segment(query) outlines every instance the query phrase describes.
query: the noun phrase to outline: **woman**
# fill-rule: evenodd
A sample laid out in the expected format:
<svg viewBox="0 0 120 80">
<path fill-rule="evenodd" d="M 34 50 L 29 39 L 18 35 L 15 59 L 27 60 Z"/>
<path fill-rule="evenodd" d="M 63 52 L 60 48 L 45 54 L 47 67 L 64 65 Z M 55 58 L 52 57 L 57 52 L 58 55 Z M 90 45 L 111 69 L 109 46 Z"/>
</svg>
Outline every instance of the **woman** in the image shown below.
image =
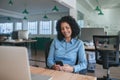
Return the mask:
<svg viewBox="0 0 120 80">
<path fill-rule="evenodd" d="M 47 61 L 47 66 L 48 64 L 49 68 L 51 68 L 55 70 L 59 70 L 69 72 L 77 72 L 86 71 L 87 66 L 87 62 L 85 52 L 84 46 L 82 41 L 78 39 L 77 38 L 78 35 L 80 31 L 79 27 L 77 23 L 74 18 L 73 18 L 70 16 L 65 16 L 63 17 L 59 20 L 58 20 L 56 28 L 57 32 L 57 38 L 54 39 L 50 47 L 50 49 Z M 63 65 L 62 67 L 61 65 L 54 63 L 57 61 L 62 61 Z M 78 60 L 77 64 L 76 65 L 77 58 Z"/>
</svg>

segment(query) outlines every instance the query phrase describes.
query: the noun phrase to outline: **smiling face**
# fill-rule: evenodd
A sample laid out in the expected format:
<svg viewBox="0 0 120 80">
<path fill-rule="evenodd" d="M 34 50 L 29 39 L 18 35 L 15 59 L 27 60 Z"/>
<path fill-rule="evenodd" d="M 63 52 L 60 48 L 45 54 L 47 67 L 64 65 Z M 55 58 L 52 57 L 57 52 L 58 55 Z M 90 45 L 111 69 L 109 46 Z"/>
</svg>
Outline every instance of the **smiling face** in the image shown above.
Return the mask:
<svg viewBox="0 0 120 80">
<path fill-rule="evenodd" d="M 65 38 L 65 39 L 69 39 L 70 40 L 71 39 L 72 31 L 70 25 L 66 22 L 62 22 L 61 25 L 61 31 Z"/>
</svg>

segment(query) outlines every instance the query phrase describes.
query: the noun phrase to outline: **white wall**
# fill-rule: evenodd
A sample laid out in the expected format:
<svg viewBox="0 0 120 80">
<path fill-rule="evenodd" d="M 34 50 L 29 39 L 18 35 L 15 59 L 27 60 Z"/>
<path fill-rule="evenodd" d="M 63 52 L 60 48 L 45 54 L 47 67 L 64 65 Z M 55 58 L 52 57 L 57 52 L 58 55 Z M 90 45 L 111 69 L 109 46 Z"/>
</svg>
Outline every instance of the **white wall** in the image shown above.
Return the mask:
<svg viewBox="0 0 120 80">
<path fill-rule="evenodd" d="M 76 8 L 76 0 L 54 0 L 65 6 L 69 8 Z"/>
<path fill-rule="evenodd" d="M 113 34 L 114 35 L 118 33 L 119 30 L 120 32 L 120 8 L 115 8 L 117 9 L 109 9 L 103 10 L 104 15 L 97 15 L 97 13 L 93 12 L 89 13 L 91 14 L 85 17 L 85 24 L 86 22 L 85 27 L 103 27 L 105 30 L 106 32 L 107 30 L 108 34 Z"/>
<path fill-rule="evenodd" d="M 94 9 L 94 7 L 91 7 L 91 8 L 87 5 L 90 5 L 86 2 L 82 0 L 79 0 L 77 3 L 77 10 L 81 12 L 82 14 L 83 12 L 84 18 L 85 23 L 84 21 L 85 24 L 84 27 L 101 27 L 105 29 L 106 32 L 107 30 L 108 34 L 110 34 L 114 35 L 118 33 L 119 30 L 120 32 L 120 8 L 108 9 L 104 9 L 103 11 L 104 15 L 97 15 L 97 14 Z"/>
<path fill-rule="evenodd" d="M 76 6 L 77 8 L 76 3 L 77 5 L 76 1 L 78 0 L 54 0 L 60 3 L 62 5 L 67 6 L 65 7 L 69 8 L 69 15 L 70 15 L 76 19 L 77 21 L 77 10 Z"/>
</svg>

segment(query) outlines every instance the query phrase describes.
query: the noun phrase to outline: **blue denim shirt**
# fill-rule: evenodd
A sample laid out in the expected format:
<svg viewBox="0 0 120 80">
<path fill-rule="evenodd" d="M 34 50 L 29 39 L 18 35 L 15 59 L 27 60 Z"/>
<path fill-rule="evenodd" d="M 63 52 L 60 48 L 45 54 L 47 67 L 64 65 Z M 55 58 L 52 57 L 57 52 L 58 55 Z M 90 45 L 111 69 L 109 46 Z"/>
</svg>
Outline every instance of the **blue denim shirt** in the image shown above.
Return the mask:
<svg viewBox="0 0 120 80">
<path fill-rule="evenodd" d="M 66 42 L 65 40 L 60 41 L 56 38 L 55 38 L 52 43 L 50 47 L 50 49 L 49 54 L 47 60 L 47 65 L 51 68 L 55 63 L 55 61 L 62 61 L 64 65 L 65 64 L 69 64 L 69 65 L 74 67 L 74 72 L 78 72 L 83 69 L 86 69 L 87 67 L 87 63 L 85 51 L 83 42 L 80 40 L 75 38 L 71 39 L 71 40 L 70 42 Z M 75 65 L 77 57 L 78 55 L 78 63 L 79 64 Z"/>
</svg>

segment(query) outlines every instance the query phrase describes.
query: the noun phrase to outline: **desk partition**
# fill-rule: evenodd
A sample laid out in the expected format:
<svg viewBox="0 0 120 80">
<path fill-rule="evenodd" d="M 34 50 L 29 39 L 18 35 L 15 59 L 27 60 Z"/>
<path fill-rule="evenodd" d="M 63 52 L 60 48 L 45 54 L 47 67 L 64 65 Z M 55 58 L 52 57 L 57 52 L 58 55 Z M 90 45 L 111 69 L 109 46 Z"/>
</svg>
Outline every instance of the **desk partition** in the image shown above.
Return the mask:
<svg viewBox="0 0 120 80">
<path fill-rule="evenodd" d="M 84 41 L 93 41 L 93 35 L 104 35 L 105 33 L 104 32 L 104 28 L 81 28 L 81 30 L 80 39 Z"/>
</svg>

